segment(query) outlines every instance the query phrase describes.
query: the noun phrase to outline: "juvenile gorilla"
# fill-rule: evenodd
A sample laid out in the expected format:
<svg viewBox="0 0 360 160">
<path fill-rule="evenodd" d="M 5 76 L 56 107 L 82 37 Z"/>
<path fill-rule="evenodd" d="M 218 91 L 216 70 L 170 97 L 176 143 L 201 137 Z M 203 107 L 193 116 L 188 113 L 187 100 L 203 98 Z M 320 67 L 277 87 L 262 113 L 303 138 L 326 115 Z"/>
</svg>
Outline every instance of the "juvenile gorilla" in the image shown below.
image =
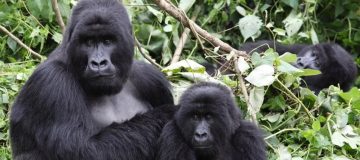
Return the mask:
<svg viewBox="0 0 360 160">
<path fill-rule="evenodd" d="M 350 54 L 344 49 L 340 45 L 333 43 L 322 43 L 314 45 L 294 44 L 296 45 L 283 45 L 279 43 L 272 41 L 261 41 L 253 43 L 245 43 L 241 46 L 239 50 L 243 50 L 250 54 L 254 52 L 258 52 L 260 53 L 265 51 L 269 48 L 273 48 L 281 55 L 287 52 L 297 54 L 298 58 L 296 63 L 293 65 L 299 68 L 306 68 L 320 70 L 321 74 L 313 76 L 307 76 L 303 77 L 307 86 L 312 90 L 317 93 L 321 90 L 330 86 L 331 85 L 340 85 L 341 89 L 345 91 L 349 90 L 353 84 L 356 78 L 357 74 L 357 68 Z"/>
<path fill-rule="evenodd" d="M 266 155 L 264 141 L 260 130 L 253 124 L 242 119 L 240 110 L 236 106 L 231 93 L 226 87 L 217 84 L 209 83 L 200 83 L 189 88 L 182 96 L 180 100 L 180 108 L 175 115 L 174 119 L 166 124 L 160 136 L 158 143 L 158 147 L 157 160 L 266 160 Z"/>
<path fill-rule="evenodd" d="M 173 105 L 173 99 L 169 88 L 169 84 L 164 76 L 150 65 L 137 61 L 133 62 L 133 39 L 131 25 L 125 8 L 116 0 L 81 0 L 73 10 L 71 19 L 61 44 L 50 56 L 47 61 L 43 63 L 37 68 L 23 87 L 12 108 L 10 118 L 10 135 L 14 160 L 111 160 L 116 159 L 137 160 L 148 159 L 155 155 L 156 141 L 163 127 L 175 111 Z"/>
</svg>

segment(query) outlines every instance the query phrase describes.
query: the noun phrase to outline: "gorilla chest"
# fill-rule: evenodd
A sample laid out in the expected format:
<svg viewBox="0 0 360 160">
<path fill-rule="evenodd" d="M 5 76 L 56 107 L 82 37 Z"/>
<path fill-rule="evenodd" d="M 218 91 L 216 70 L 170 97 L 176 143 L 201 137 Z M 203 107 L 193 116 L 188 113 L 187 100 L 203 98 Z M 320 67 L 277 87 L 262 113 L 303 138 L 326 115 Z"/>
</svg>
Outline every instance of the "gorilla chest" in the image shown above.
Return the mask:
<svg viewBox="0 0 360 160">
<path fill-rule="evenodd" d="M 126 88 L 124 88 L 121 92 L 115 95 L 109 96 L 105 96 L 92 100 L 90 107 L 90 111 L 93 118 L 100 126 L 105 126 L 109 125 L 114 122 L 121 123 L 132 118 L 137 114 L 144 113 L 150 109 L 148 104 L 142 101 L 135 96 L 131 91 Z"/>
</svg>

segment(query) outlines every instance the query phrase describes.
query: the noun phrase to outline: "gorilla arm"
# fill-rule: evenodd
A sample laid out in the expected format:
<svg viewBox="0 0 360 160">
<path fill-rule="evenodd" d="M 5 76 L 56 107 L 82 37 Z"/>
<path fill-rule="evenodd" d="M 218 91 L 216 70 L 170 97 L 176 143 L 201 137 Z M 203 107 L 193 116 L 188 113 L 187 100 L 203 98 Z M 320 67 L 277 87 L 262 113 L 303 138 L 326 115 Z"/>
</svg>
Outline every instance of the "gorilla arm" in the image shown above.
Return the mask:
<svg viewBox="0 0 360 160">
<path fill-rule="evenodd" d="M 66 65 L 58 61 L 47 61 L 39 66 L 22 89 L 12 109 L 10 119 L 11 123 L 10 134 L 12 138 L 13 154 L 15 160 L 36 159 L 36 160 L 55 159 L 75 159 L 79 160 L 86 159 L 135 159 L 139 160 L 153 155 L 147 150 L 143 150 L 149 147 L 155 147 L 154 140 L 160 134 L 162 127 L 174 112 L 172 107 L 160 107 L 141 115 L 136 116 L 130 120 L 121 124 L 115 123 L 99 131 L 94 124 L 85 100 L 83 91 L 77 81 L 71 73 L 67 71 Z"/>
<path fill-rule="evenodd" d="M 156 160 L 196 160 L 195 154 L 193 152 L 185 142 L 184 138 L 182 136 L 180 131 L 175 124 L 176 123 L 172 120 L 172 121 L 168 122 L 163 129 L 159 139 L 158 142 L 158 146 L 157 151 Z"/>
<path fill-rule="evenodd" d="M 155 107 L 160 106 L 166 104 L 174 104 L 173 97 L 170 89 L 170 85 L 165 76 L 160 72 L 153 66 L 144 62 L 138 61 L 134 61 L 134 63 L 131 70 L 130 77 L 131 82 L 134 84 L 141 97 L 143 101 L 148 102 L 150 103 L 152 107 Z"/>
</svg>

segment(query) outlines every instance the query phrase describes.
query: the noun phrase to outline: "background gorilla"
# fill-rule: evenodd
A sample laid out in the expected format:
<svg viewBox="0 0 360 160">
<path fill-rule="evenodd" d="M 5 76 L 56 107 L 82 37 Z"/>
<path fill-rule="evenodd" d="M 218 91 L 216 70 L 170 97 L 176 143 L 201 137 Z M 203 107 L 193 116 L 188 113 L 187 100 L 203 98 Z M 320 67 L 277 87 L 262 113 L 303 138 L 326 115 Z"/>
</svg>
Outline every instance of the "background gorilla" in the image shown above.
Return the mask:
<svg viewBox="0 0 360 160">
<path fill-rule="evenodd" d="M 296 45 L 283 45 L 274 41 L 261 41 L 253 43 L 244 43 L 239 49 L 247 52 L 250 54 L 254 52 L 262 52 L 266 51 L 269 47 L 274 49 L 281 55 L 287 52 L 297 54 L 298 58 L 297 62 L 294 65 L 299 68 L 307 68 L 320 70 L 321 74 L 313 76 L 307 76 L 303 77 L 306 83 L 309 88 L 317 93 L 322 89 L 329 87 L 331 85 L 338 85 L 339 83 L 341 90 L 348 91 L 351 87 L 356 78 L 357 74 L 357 69 L 354 61 L 351 56 L 347 51 L 337 44 L 333 43 L 322 43 L 314 45 L 294 44 Z"/>
<path fill-rule="evenodd" d="M 64 36 L 63 42 L 52 54 L 47 61 L 41 64 L 27 81 L 13 106 L 10 117 L 10 133 L 14 160 L 93 160 L 97 159 L 102 160 L 120 159 L 135 160 L 147 159 L 154 156 L 154 150 L 157 138 L 160 134 L 162 127 L 172 115 L 174 108 L 172 95 L 165 77 L 151 66 L 141 62 L 133 62 L 133 41 L 131 25 L 124 7 L 115 0 L 79 1 L 73 11 L 71 21 Z M 169 107 L 157 107 L 169 103 Z"/>
<path fill-rule="evenodd" d="M 251 42 L 242 44 L 242 46 L 238 50 L 245 51 L 249 54 L 256 52 L 260 53 L 265 51 L 270 48 L 272 48 L 281 55 L 287 52 L 297 54 L 298 58 L 297 62 L 293 65 L 299 68 L 307 68 L 319 70 L 321 71 L 321 74 L 313 76 L 307 76 L 303 77 L 307 86 L 312 90 L 318 93 L 321 89 L 328 88 L 331 84 L 336 86 L 339 84 L 341 89 L 345 91 L 349 90 L 353 84 L 356 78 L 357 74 L 357 68 L 355 63 L 351 56 L 347 51 L 337 44 L 333 43 L 322 43 L 315 45 L 296 44 L 292 45 L 284 45 L 274 41 L 267 40 L 265 41 Z M 211 75 L 215 74 L 216 68 L 212 64 L 208 63 L 202 63 L 206 68 L 207 72 Z"/>
<path fill-rule="evenodd" d="M 200 83 L 189 88 L 182 96 L 180 100 L 180 108 L 175 115 L 174 119 L 166 124 L 160 136 L 158 143 L 159 147 L 156 159 L 163 160 L 239 160 L 266 160 L 266 154 L 265 147 L 262 135 L 256 126 L 249 122 L 242 120 L 240 110 L 236 106 L 231 93 L 226 87 L 211 83 Z"/>
</svg>

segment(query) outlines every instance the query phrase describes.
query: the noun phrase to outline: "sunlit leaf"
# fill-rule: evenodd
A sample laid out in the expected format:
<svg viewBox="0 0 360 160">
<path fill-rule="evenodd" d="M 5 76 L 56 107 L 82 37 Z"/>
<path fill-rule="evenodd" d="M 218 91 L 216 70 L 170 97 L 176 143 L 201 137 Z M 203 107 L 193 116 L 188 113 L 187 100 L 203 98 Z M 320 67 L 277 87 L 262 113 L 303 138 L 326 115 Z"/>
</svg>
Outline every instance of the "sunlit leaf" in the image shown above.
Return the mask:
<svg viewBox="0 0 360 160">
<path fill-rule="evenodd" d="M 273 75 L 274 75 L 274 67 L 269 65 L 262 65 L 257 67 L 245 78 L 245 79 L 252 84 L 258 87 L 266 86 L 270 85 L 274 82 L 275 78 Z"/>
<path fill-rule="evenodd" d="M 249 38 L 253 36 L 259 32 L 262 25 L 263 24 L 261 20 L 258 16 L 252 15 L 248 15 L 240 19 L 239 24 L 240 29 L 241 33 L 244 38 L 244 42 L 245 41 Z"/>
</svg>

